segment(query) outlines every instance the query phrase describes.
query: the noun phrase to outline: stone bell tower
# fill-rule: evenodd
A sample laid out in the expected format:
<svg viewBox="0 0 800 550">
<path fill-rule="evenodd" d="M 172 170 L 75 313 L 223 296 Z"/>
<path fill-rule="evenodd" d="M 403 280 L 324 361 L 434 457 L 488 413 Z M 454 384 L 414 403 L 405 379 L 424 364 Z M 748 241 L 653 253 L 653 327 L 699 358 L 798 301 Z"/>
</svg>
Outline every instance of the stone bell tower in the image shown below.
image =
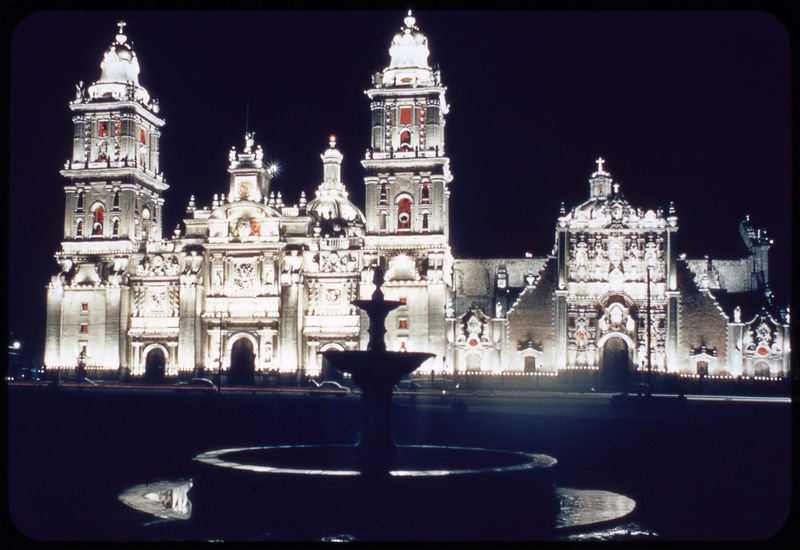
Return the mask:
<svg viewBox="0 0 800 550">
<path fill-rule="evenodd" d="M 123 32 L 125 22 L 120 22 L 115 40 L 105 53 L 101 65 L 101 78 L 84 90 L 82 81 L 76 87 L 76 97 L 70 104 L 74 123 L 72 155 L 60 173 L 67 178 L 64 229 L 64 238 L 71 240 L 125 240 L 137 243 L 162 239 L 162 194 L 168 187 L 159 170 L 159 150 L 160 130 L 165 121 L 157 116 L 158 104 L 138 82 L 139 66 L 137 57 Z"/>
<path fill-rule="evenodd" d="M 452 257 L 449 245 L 449 185 L 452 180 L 444 139 L 445 115 L 449 112 L 439 70 L 428 65 L 428 40 L 416 25 L 416 21 L 409 11 L 399 32 L 394 35 L 389 51 L 390 65 L 372 76 L 372 88 L 365 91 L 370 100 L 371 116 L 371 141 L 362 164 L 365 169 L 365 208 L 366 228 L 361 296 L 366 298 L 372 291 L 372 268 L 381 267 L 387 273 L 384 291 L 389 299 L 400 300 L 404 304 L 387 318 L 387 345 L 393 350 L 428 351 L 445 349 L 447 312 L 452 303 Z M 431 365 L 438 370 L 442 369 L 444 356 L 440 353 Z M 362 330 L 362 343 L 366 343 L 366 335 Z"/>
<path fill-rule="evenodd" d="M 56 258 L 62 269 L 48 285 L 45 360 L 46 367 L 61 369 L 88 368 L 117 369 L 128 366 L 126 336 L 130 319 L 128 265 L 134 255 L 160 243 L 162 236 L 162 194 L 168 187 L 159 169 L 159 132 L 165 121 L 158 116 L 158 104 L 140 84 L 138 58 L 124 32 L 125 23 L 120 21 L 118 34 L 103 56 L 100 78 L 85 90 L 81 81 L 76 87 L 75 99 L 70 103 L 74 125 L 72 153 L 60 173 L 65 179 L 64 240 Z"/>
</svg>

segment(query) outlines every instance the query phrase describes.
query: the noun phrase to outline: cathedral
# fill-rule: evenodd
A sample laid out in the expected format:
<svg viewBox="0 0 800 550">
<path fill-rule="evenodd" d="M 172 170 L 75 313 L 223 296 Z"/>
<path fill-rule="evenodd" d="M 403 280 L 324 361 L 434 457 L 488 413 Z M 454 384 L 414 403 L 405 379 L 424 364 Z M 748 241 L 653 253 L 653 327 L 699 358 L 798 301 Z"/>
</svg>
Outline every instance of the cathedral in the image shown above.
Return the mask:
<svg viewBox="0 0 800 550">
<path fill-rule="evenodd" d="M 371 297 L 375 269 L 385 271 L 385 297 L 403 304 L 387 317 L 387 348 L 437 354 L 422 366 L 422 372 L 557 376 L 568 371 L 593 371 L 612 380 L 643 369 L 694 376 L 786 378 L 790 365 L 789 310 L 773 305 L 768 276 L 769 236 L 745 219 L 740 223 L 741 259 L 686 258 L 674 245 L 679 222 L 674 209 L 645 210 L 629 203 L 600 157 L 587 182 L 587 201 L 559 213 L 552 252 L 544 257 L 478 259 L 454 258 L 449 244 L 451 173 L 444 134 L 448 107 L 441 72 L 429 66 L 427 41 L 410 12 L 389 47 L 389 66 L 373 74 L 367 94 L 371 116 L 368 148 L 362 160 L 366 201 L 362 208 L 350 201 L 340 172 L 343 158 L 334 135 L 321 144 L 321 181 L 313 198 L 301 194 L 293 204 L 269 187 L 274 174 L 252 132 L 228 152 L 228 185 L 221 184 L 209 206 L 190 201 L 183 222 L 170 236 L 163 233 L 163 192 L 169 188 L 159 166 L 159 140 L 166 121 L 159 116 L 159 104 L 139 82 L 139 62 L 120 22 L 117 36 L 102 58 L 100 78 L 85 89 L 80 84 L 69 106 L 74 126 L 72 154 L 63 167 L 65 202 L 62 246 L 55 256 L 60 268 L 47 287 L 45 366 L 70 377 L 89 367 L 109 379 L 177 380 L 219 371 L 230 383 L 261 384 L 269 374 L 284 373 L 297 379 L 327 375 L 320 351 L 366 349 L 368 320 L 350 301 Z"/>
</svg>

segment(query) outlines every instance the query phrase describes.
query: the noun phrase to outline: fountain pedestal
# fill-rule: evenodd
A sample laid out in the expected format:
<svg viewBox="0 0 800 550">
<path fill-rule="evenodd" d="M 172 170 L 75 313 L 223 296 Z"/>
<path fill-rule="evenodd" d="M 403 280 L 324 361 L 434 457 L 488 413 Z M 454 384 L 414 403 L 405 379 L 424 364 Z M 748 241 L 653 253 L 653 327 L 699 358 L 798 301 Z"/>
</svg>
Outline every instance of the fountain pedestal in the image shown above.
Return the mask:
<svg viewBox="0 0 800 550">
<path fill-rule="evenodd" d="M 387 475 L 398 459 L 391 428 L 391 402 L 393 388 L 400 380 L 418 368 L 426 360 L 436 354 L 417 352 L 387 352 L 384 337 L 386 332 L 385 323 L 388 314 L 401 305 L 401 301 L 385 301 L 381 287 L 384 281 L 383 270 L 377 268 L 373 279 L 376 287 L 371 300 L 356 300 L 351 303 L 366 312 L 370 321 L 368 346 L 366 351 L 343 351 L 331 350 L 321 353 L 329 365 L 340 372 L 351 374 L 353 381 L 361 390 L 362 416 L 362 428 L 355 452 L 359 467 L 364 474 L 377 475 Z"/>
</svg>

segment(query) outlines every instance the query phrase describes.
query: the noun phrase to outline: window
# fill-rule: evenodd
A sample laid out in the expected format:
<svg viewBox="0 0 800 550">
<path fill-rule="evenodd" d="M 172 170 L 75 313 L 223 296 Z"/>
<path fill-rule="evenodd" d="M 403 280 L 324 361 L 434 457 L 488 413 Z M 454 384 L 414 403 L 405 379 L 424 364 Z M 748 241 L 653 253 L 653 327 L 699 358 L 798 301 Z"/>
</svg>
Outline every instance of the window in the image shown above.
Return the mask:
<svg viewBox="0 0 800 550">
<path fill-rule="evenodd" d="M 108 144 L 105 140 L 99 143 L 97 161 L 99 162 L 103 162 L 108 160 Z"/>
<path fill-rule="evenodd" d="M 428 181 L 424 181 L 422 185 L 421 194 L 421 202 L 424 203 L 429 203 L 430 201 L 430 192 L 429 183 Z"/>
<path fill-rule="evenodd" d="M 81 306 L 81 311 L 84 312 L 88 312 L 89 308 L 89 304 L 87 303 L 82 303 Z"/>
<path fill-rule="evenodd" d="M 113 237 L 118 237 L 119 235 L 119 219 L 115 220 L 114 221 L 112 228 L 112 233 Z"/>
<path fill-rule="evenodd" d="M 107 137 L 108 135 L 108 122 L 106 121 L 101 121 L 103 122 L 99 122 L 98 131 L 98 137 Z"/>
<path fill-rule="evenodd" d="M 406 319 L 400 319 L 399 322 L 399 328 L 402 329 L 406 329 L 408 328 Z"/>
<path fill-rule="evenodd" d="M 81 324 L 80 328 L 80 332 L 83 333 L 88 333 L 88 324 Z"/>
<path fill-rule="evenodd" d="M 703 376 L 707 376 L 708 374 L 708 363 L 705 361 L 698 361 L 696 366 L 697 372 L 698 375 Z"/>
<path fill-rule="evenodd" d="M 119 209 L 119 190 L 115 190 L 113 196 L 112 209 Z"/>
<path fill-rule="evenodd" d="M 82 211 L 84 207 L 84 195 L 83 191 L 79 191 L 78 193 L 77 200 L 77 207 L 76 207 L 78 211 Z"/>
<path fill-rule="evenodd" d="M 382 126 L 384 118 L 384 110 L 381 108 L 372 110 L 372 127 L 378 127 Z"/>
<path fill-rule="evenodd" d="M 426 124 L 439 124 L 439 106 L 429 106 L 426 112 Z"/>
<path fill-rule="evenodd" d="M 388 226 L 388 216 L 387 212 L 383 211 L 385 212 L 381 212 L 380 219 L 380 230 L 382 231 L 386 231 Z"/>
<path fill-rule="evenodd" d="M 92 236 L 102 236 L 103 232 L 104 216 L 104 209 L 101 204 L 97 204 L 93 209 L 94 219 L 92 227 Z"/>
<path fill-rule="evenodd" d="M 429 213 L 424 213 L 422 216 L 422 230 L 426 232 L 428 231 L 429 227 Z"/>
<path fill-rule="evenodd" d="M 142 144 L 146 144 L 146 134 L 144 129 L 140 129 L 140 141 Z"/>
<path fill-rule="evenodd" d="M 402 305 L 406 305 L 407 303 L 407 298 L 403 297 L 402 297 L 398 300 Z"/>
<path fill-rule="evenodd" d="M 83 222 L 84 221 L 80 220 L 77 222 L 76 231 L 76 236 L 78 237 L 82 237 L 83 233 Z"/>
<path fill-rule="evenodd" d="M 412 124 L 412 107 L 400 107 L 400 125 L 408 125 Z"/>
<path fill-rule="evenodd" d="M 379 204 L 388 204 L 387 195 L 387 183 L 383 182 L 380 189 Z"/>
<path fill-rule="evenodd" d="M 402 231 L 410 230 L 411 220 L 411 199 L 407 197 L 403 197 L 398 202 L 398 229 Z"/>
<path fill-rule="evenodd" d="M 410 146 L 411 136 L 411 132 L 408 130 L 403 130 L 400 135 L 400 139 L 401 147 L 406 146 Z"/>
</svg>

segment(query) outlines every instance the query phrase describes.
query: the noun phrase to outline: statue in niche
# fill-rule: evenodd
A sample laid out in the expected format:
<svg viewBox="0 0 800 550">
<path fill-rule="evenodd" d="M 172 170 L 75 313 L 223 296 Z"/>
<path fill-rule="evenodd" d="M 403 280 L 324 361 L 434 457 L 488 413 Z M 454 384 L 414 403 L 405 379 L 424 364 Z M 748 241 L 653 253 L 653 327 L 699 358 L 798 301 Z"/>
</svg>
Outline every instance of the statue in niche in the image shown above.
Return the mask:
<svg viewBox="0 0 800 550">
<path fill-rule="evenodd" d="M 502 305 L 500 301 L 499 300 L 496 304 L 495 309 L 495 317 L 498 318 L 502 316 Z"/>
<path fill-rule="evenodd" d="M 736 323 L 740 323 L 741 321 L 741 310 L 740 306 L 737 306 L 734 311 L 734 322 Z"/>
<path fill-rule="evenodd" d="M 601 243 L 597 243 L 595 246 L 595 258 L 593 268 L 593 276 L 594 280 L 605 281 L 608 274 L 608 262 L 605 258 L 603 248 Z"/>
</svg>

